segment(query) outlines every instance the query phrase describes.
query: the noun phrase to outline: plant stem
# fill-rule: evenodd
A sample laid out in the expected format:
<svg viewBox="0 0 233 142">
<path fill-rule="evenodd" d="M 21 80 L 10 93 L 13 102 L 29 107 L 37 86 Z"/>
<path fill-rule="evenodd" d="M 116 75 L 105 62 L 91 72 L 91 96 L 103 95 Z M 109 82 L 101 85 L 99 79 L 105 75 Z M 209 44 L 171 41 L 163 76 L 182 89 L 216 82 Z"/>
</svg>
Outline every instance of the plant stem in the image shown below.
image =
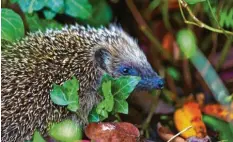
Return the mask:
<svg viewBox="0 0 233 142">
<path fill-rule="evenodd" d="M 181 14 L 183 18 L 185 23 L 188 24 L 192 24 L 202 28 L 204 28 L 217 33 L 223 33 L 229 35 L 233 35 L 233 32 L 225 30 L 219 29 L 214 28 L 204 23 L 198 19 L 197 19 L 188 5 L 184 0 L 178 0 L 181 13 Z M 186 19 L 183 12 L 182 7 L 183 7 L 187 10 L 189 14 L 192 18 L 194 22 L 186 20 Z"/>
<path fill-rule="evenodd" d="M 149 27 L 146 23 L 141 15 L 137 9 L 133 1 L 134 0 L 127 0 L 126 2 L 128 7 L 129 7 L 130 10 L 139 26 L 139 28 L 146 36 L 151 42 L 152 43 L 155 50 L 157 50 L 163 54 L 163 56 L 164 56 L 170 61 L 172 61 L 171 58 L 170 54 L 164 50 L 158 39 L 155 38 Z"/>
<path fill-rule="evenodd" d="M 151 105 L 150 111 L 145 121 L 142 125 L 142 130 L 145 131 L 148 127 L 152 117 L 157 106 L 160 94 L 161 94 L 161 91 L 159 90 L 155 92 L 155 96 L 153 96 L 152 107 Z"/>
<path fill-rule="evenodd" d="M 232 38 L 228 38 L 224 45 L 222 52 L 219 59 L 218 63 L 216 67 L 216 68 L 218 71 L 224 62 L 228 53 L 228 52 L 230 49 L 232 41 Z"/>
</svg>

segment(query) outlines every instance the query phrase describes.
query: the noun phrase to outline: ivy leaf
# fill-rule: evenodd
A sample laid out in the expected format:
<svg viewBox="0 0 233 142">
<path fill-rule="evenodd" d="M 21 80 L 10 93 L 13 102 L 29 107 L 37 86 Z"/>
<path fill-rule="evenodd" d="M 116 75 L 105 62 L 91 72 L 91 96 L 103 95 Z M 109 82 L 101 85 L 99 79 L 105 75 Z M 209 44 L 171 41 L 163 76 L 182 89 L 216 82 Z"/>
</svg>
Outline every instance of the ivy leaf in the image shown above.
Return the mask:
<svg viewBox="0 0 233 142">
<path fill-rule="evenodd" d="M 126 100 L 119 100 L 115 98 L 114 101 L 114 108 L 113 112 L 117 112 L 125 114 L 128 114 L 128 104 Z"/>
<path fill-rule="evenodd" d="M 65 92 L 67 97 L 68 103 L 69 101 L 68 108 L 69 110 L 75 112 L 78 110 L 79 106 L 79 98 L 78 96 L 79 84 L 78 80 L 74 77 L 73 76 L 72 80 L 67 80 L 69 81 L 64 82 L 63 87 L 65 90 Z"/>
<path fill-rule="evenodd" d="M 189 4 L 194 4 L 199 3 L 207 0 L 184 0 Z"/>
<path fill-rule="evenodd" d="M 82 132 L 80 126 L 79 127 L 77 123 L 76 123 L 71 120 L 64 120 L 64 121 L 57 123 L 53 124 L 49 130 L 49 135 L 55 139 L 55 140 L 67 142 L 73 142 L 77 140 L 80 140 L 82 137 Z"/>
<path fill-rule="evenodd" d="M 46 142 L 37 130 L 34 132 L 33 139 L 33 141 L 31 142 Z"/>
<path fill-rule="evenodd" d="M 184 29 L 180 30 L 177 34 L 177 42 L 179 46 L 179 47 L 184 54 L 187 58 L 193 57 L 196 53 L 197 48 L 196 45 L 196 38 L 194 34 L 191 30 L 187 29 Z"/>
<path fill-rule="evenodd" d="M 96 107 L 94 107 L 89 114 L 88 119 L 89 122 L 99 122 L 100 121 L 100 117 L 98 113 L 96 111 Z"/>
<path fill-rule="evenodd" d="M 109 82 L 104 82 L 102 86 L 102 91 L 106 101 L 106 108 L 108 112 L 112 111 L 114 103 L 114 101 L 113 96 L 111 92 L 111 81 L 107 81 Z"/>
<path fill-rule="evenodd" d="M 65 12 L 66 14 L 71 16 L 74 17 L 84 19 L 86 19 L 90 17 L 92 13 L 92 7 L 88 0 L 83 0 L 79 1 L 75 0 L 66 0 L 65 3 Z"/>
<path fill-rule="evenodd" d="M 115 98 L 123 100 L 127 99 L 130 94 L 134 89 L 141 79 L 140 77 L 136 76 L 123 76 L 117 79 L 112 82 L 112 90 L 114 97 Z"/>
<path fill-rule="evenodd" d="M 9 9 L 2 8 L 1 11 L 1 36 L 2 34 L 1 39 L 3 39 L 11 42 L 19 39 L 23 37 L 24 35 L 24 27 L 23 22 L 21 18 L 18 14 L 13 11 Z"/>
<path fill-rule="evenodd" d="M 53 85 L 53 89 L 50 93 L 51 100 L 52 100 L 54 104 L 55 102 L 55 104 L 64 106 L 69 104 L 69 103 L 66 96 L 64 91 L 62 87 L 63 86 L 61 86 L 54 84 Z"/>
<path fill-rule="evenodd" d="M 50 10 L 43 10 L 43 13 L 46 19 L 50 20 L 54 18 L 56 15 L 56 13 Z"/>
<path fill-rule="evenodd" d="M 50 9 L 56 13 L 61 13 L 64 9 L 64 0 L 47 0 L 46 6 L 50 8 Z"/>
<path fill-rule="evenodd" d="M 42 9 L 45 5 L 46 4 L 46 0 L 18 0 L 18 3 L 23 12 L 27 13 L 26 12 L 30 14 L 34 11 L 38 11 Z"/>
<path fill-rule="evenodd" d="M 114 102 L 114 101 L 111 91 L 111 80 L 110 80 L 106 82 L 103 82 L 102 85 L 102 90 L 104 98 L 104 100 L 97 105 L 96 112 L 105 118 L 109 117 L 108 116 L 108 112 L 111 112 L 113 108 Z"/>
</svg>

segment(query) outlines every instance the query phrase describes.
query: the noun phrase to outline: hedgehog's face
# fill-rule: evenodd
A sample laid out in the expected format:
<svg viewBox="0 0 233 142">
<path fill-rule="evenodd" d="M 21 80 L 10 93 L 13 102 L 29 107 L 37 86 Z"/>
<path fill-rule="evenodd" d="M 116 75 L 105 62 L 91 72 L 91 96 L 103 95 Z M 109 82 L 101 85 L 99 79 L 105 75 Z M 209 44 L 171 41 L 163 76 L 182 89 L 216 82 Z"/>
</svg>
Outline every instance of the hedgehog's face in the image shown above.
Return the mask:
<svg viewBox="0 0 233 142">
<path fill-rule="evenodd" d="M 103 44 L 99 43 L 99 47 L 97 51 L 95 53 L 95 61 L 97 61 L 97 65 L 103 70 L 114 77 L 125 76 L 137 76 L 141 77 L 141 81 L 137 85 L 136 89 L 145 90 L 158 89 L 162 89 L 164 86 L 164 79 L 163 79 L 157 75 L 157 74 L 152 68 L 148 62 L 147 59 L 144 54 L 140 49 L 135 41 L 124 32 L 113 26 L 111 32 L 108 33 L 114 33 L 111 38 L 108 34 L 107 38 L 106 39 L 104 35 L 103 38 Z"/>
<path fill-rule="evenodd" d="M 140 53 L 134 54 L 132 52 L 126 53 L 119 55 L 114 55 L 109 51 L 104 48 L 102 48 L 97 51 L 95 55 L 99 67 L 107 73 L 113 76 L 113 77 L 128 76 L 137 76 L 141 77 L 141 80 L 136 87 L 136 89 L 140 90 L 144 90 L 161 89 L 164 87 L 164 79 L 158 76 L 156 72 L 151 67 L 142 51 L 138 49 Z"/>
</svg>

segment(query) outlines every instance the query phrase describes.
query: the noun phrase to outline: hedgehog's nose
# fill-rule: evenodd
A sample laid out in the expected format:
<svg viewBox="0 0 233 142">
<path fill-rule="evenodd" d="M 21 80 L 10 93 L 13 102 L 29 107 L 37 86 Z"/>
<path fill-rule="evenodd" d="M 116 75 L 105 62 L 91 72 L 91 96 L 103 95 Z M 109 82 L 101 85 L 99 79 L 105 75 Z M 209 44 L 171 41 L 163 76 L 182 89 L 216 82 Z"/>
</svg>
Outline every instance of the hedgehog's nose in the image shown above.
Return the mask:
<svg viewBox="0 0 233 142">
<path fill-rule="evenodd" d="M 158 85 L 159 89 L 162 89 L 164 86 L 165 82 L 166 81 L 162 78 L 158 80 Z"/>
</svg>

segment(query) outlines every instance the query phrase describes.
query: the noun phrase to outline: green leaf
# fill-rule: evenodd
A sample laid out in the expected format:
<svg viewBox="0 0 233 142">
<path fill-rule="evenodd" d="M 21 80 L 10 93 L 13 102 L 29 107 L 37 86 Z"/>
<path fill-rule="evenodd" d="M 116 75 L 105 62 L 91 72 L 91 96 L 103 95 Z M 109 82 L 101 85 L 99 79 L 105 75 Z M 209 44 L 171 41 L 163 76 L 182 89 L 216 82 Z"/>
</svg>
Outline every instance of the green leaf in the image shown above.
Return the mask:
<svg viewBox="0 0 233 142">
<path fill-rule="evenodd" d="M 108 112 L 111 112 L 113 108 L 114 102 L 114 101 L 111 91 L 111 80 L 106 81 L 108 82 L 103 82 L 102 85 L 102 90 L 104 98 L 97 106 L 96 111 L 97 113 L 105 118 L 109 117 L 108 116 Z"/>
<path fill-rule="evenodd" d="M 25 14 L 25 17 L 29 27 L 29 29 L 32 33 L 33 32 L 40 30 L 44 31 L 45 27 L 42 26 L 44 25 L 42 25 L 38 16 L 35 12 L 33 15 Z"/>
<path fill-rule="evenodd" d="M 109 23 L 110 23 L 110 22 L 112 18 L 112 11 L 110 7 L 107 3 L 108 2 L 101 0 L 103 1 L 98 1 L 98 3 L 93 4 L 93 11 L 90 17 L 84 21 L 86 23 L 93 26 L 98 26 L 105 25 Z"/>
<path fill-rule="evenodd" d="M 46 4 L 46 0 L 18 0 L 18 3 L 23 12 L 27 13 L 26 12 L 30 14 L 34 11 L 38 11 L 42 9 L 45 5 Z"/>
<path fill-rule="evenodd" d="M 112 96 L 111 89 L 111 81 L 107 81 L 109 82 L 104 82 L 102 86 L 102 89 L 103 95 L 105 98 L 107 104 L 106 105 L 106 109 L 108 112 L 112 111 L 114 103 L 113 94 Z"/>
<path fill-rule="evenodd" d="M 65 12 L 66 14 L 71 16 L 74 17 L 84 19 L 86 19 L 90 17 L 92 13 L 92 7 L 90 3 L 89 4 L 88 0 L 83 0 L 79 1 L 75 0 L 66 0 L 65 3 Z"/>
<path fill-rule="evenodd" d="M 223 140 L 233 140 L 233 125 L 217 118 L 207 115 L 203 115 L 203 119 L 204 123 L 212 129 L 218 131 L 220 135 L 220 139 Z"/>
<path fill-rule="evenodd" d="M 136 76 L 123 76 L 117 79 L 112 82 L 112 93 L 115 99 L 116 98 L 123 100 L 127 99 L 130 94 L 134 89 L 141 79 L 140 77 Z"/>
<path fill-rule="evenodd" d="M 64 106 L 69 104 L 68 100 L 67 99 L 64 91 L 62 87 L 63 86 L 55 85 L 57 84 L 53 84 L 53 89 L 50 93 L 51 100 L 52 100 L 54 104 L 55 102 L 55 104 Z"/>
<path fill-rule="evenodd" d="M 64 9 L 64 0 L 47 0 L 46 6 L 50 8 L 50 9 L 56 13 L 61 13 Z"/>
<path fill-rule="evenodd" d="M 100 117 L 98 113 L 96 111 L 96 107 L 94 107 L 89 114 L 88 119 L 89 122 L 99 122 L 100 121 Z"/>
<path fill-rule="evenodd" d="M 46 142 L 37 130 L 34 132 L 33 139 L 33 141 L 31 142 Z"/>
<path fill-rule="evenodd" d="M 49 29 L 61 29 L 62 27 L 62 25 L 53 20 L 48 20 L 40 19 L 36 13 L 35 13 L 31 15 L 27 14 L 25 14 L 26 20 L 28 24 L 29 28 L 30 31 L 33 32 L 37 31 L 39 30 L 44 31 L 48 28 Z"/>
<path fill-rule="evenodd" d="M 11 5 L 12 4 L 18 2 L 18 0 L 10 0 Z"/>
<path fill-rule="evenodd" d="M 184 0 L 189 4 L 194 4 L 199 3 L 207 0 Z"/>
<path fill-rule="evenodd" d="M 117 112 L 125 114 L 128 114 L 128 104 L 126 100 L 119 100 L 115 98 L 114 103 L 114 108 L 113 112 L 117 113 L 115 112 Z"/>
<path fill-rule="evenodd" d="M 68 108 L 69 110 L 75 112 L 78 110 L 79 106 L 79 98 L 78 96 L 79 84 L 78 80 L 74 77 L 73 76 L 72 80 L 67 80 L 69 81 L 64 82 L 63 87 L 65 89 L 65 93 L 67 97 L 68 103 L 69 101 Z"/>
<path fill-rule="evenodd" d="M 3 39 L 11 42 L 19 39 L 23 37 L 24 35 L 24 27 L 23 22 L 21 18 L 18 14 L 13 11 L 9 9 L 2 8 L 1 11 L 1 39 Z"/>
<path fill-rule="evenodd" d="M 50 10 L 43 10 L 43 13 L 46 19 L 50 20 L 54 18 L 56 15 L 56 13 Z"/>
<path fill-rule="evenodd" d="M 176 80 L 180 80 L 180 73 L 173 67 L 168 67 L 167 69 L 167 73 L 174 79 Z"/>
<path fill-rule="evenodd" d="M 196 38 L 194 34 L 191 30 L 187 29 L 184 29 L 180 30 L 177 34 L 177 42 L 179 46 L 179 47 L 184 54 L 187 58 L 193 57 L 196 53 L 197 48 L 196 45 Z"/>
<path fill-rule="evenodd" d="M 82 132 L 80 126 L 79 127 L 77 123 L 76 123 L 71 120 L 64 120 L 64 121 L 57 123 L 53 124 L 51 128 L 50 127 L 48 134 L 56 140 L 66 142 L 73 142 L 77 140 L 80 140 L 82 137 Z"/>
</svg>

